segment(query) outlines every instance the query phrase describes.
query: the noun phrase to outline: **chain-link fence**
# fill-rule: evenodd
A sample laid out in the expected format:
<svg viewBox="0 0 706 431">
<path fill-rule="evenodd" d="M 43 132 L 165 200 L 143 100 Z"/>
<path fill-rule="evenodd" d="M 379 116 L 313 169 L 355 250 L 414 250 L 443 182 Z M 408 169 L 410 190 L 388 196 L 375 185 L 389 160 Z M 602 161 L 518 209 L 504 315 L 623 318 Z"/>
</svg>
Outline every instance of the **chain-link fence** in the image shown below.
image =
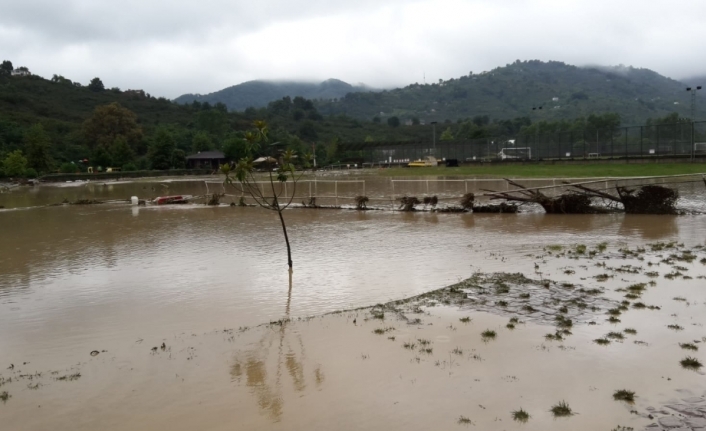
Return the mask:
<svg viewBox="0 0 706 431">
<path fill-rule="evenodd" d="M 706 158 L 706 121 L 645 126 L 625 127 L 616 129 L 529 135 L 509 136 L 468 140 L 413 142 L 372 142 L 339 144 L 337 156 L 341 162 L 359 165 L 385 165 L 404 164 L 430 156 L 440 159 L 455 159 L 460 162 L 513 161 L 534 160 L 616 159 L 651 158 Z"/>
</svg>

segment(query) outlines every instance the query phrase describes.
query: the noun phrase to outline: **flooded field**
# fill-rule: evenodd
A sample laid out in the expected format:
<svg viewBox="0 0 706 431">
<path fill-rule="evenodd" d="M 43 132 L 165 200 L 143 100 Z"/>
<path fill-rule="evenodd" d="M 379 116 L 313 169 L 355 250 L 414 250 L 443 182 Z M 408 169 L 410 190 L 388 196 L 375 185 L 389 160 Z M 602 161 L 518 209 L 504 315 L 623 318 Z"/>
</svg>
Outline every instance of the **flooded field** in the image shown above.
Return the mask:
<svg viewBox="0 0 706 431">
<path fill-rule="evenodd" d="M 120 199 L 173 193 L 204 194 L 201 181 L 78 185 L 25 189 L 0 195 L 0 261 L 0 420 L 11 430 L 236 429 L 495 429 L 556 430 L 700 429 L 706 427 L 705 377 L 702 369 L 705 331 L 706 217 L 699 215 L 673 216 L 502 214 L 447 214 L 333 210 L 288 210 L 286 214 L 293 250 L 293 286 L 289 289 L 284 245 L 275 214 L 257 208 L 193 205 L 137 208 L 121 204 L 45 207 L 38 206 L 81 198 Z M 699 208 L 704 186 L 688 185 L 679 188 L 685 203 Z M 367 195 L 383 195 L 382 186 L 366 181 Z M 566 401 L 569 414 L 557 418 L 550 410 Z M 613 399 L 618 390 L 634 393 L 632 402 Z"/>
</svg>

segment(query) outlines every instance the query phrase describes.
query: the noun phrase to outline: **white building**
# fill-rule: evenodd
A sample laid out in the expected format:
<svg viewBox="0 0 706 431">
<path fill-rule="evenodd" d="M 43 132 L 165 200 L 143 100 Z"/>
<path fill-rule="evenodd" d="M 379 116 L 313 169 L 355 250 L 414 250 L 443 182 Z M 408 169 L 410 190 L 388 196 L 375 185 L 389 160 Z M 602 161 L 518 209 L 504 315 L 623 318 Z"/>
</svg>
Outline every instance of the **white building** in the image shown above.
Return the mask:
<svg viewBox="0 0 706 431">
<path fill-rule="evenodd" d="M 11 72 L 11 76 L 30 76 L 31 74 L 29 70 L 25 67 L 22 67 L 15 69 Z"/>
</svg>

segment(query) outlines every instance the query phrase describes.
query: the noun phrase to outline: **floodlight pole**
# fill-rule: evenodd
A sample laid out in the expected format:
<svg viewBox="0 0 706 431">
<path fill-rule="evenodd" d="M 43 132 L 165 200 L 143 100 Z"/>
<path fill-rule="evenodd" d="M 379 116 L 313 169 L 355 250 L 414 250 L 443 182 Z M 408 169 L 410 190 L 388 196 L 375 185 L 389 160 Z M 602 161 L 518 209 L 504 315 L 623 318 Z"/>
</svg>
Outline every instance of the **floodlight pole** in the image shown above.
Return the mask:
<svg viewBox="0 0 706 431">
<path fill-rule="evenodd" d="M 436 157 L 436 152 L 435 137 L 436 139 L 435 127 L 437 123 L 437 121 L 432 121 L 431 124 L 432 124 L 433 132 L 433 156 Z"/>
<path fill-rule="evenodd" d="M 691 93 L 691 153 L 691 161 L 693 162 L 695 158 L 695 135 L 694 137 L 695 129 L 694 125 L 695 121 L 695 111 L 696 95 L 696 91 L 701 90 L 703 86 L 698 86 L 694 87 L 687 87 L 686 90 Z"/>
</svg>

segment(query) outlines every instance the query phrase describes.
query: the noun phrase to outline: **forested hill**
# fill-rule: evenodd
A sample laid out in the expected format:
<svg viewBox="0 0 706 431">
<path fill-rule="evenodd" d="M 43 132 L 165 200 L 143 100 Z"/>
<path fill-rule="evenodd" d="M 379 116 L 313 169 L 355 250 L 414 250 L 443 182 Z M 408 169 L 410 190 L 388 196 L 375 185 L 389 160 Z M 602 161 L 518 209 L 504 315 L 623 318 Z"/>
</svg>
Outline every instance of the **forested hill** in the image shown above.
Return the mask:
<svg viewBox="0 0 706 431">
<path fill-rule="evenodd" d="M 266 81 L 260 80 L 250 81 L 229 87 L 206 95 L 186 94 L 176 98 L 175 102 L 182 104 L 191 104 L 194 100 L 202 103 L 207 102 L 213 105 L 220 102 L 224 104 L 232 111 L 242 111 L 250 107 L 260 108 L 266 106 L 270 102 L 287 97 L 293 98 L 298 96 L 307 99 L 329 99 L 340 98 L 351 92 L 366 92 L 371 90 L 366 87 L 352 85 L 336 79 L 329 79 L 320 83 L 299 82 L 291 81 Z"/>
<path fill-rule="evenodd" d="M 623 66 L 613 67 L 578 67 L 558 62 L 519 61 L 490 71 L 431 84 L 413 84 L 403 88 L 379 92 L 354 92 L 336 100 L 319 100 L 315 105 L 323 115 L 343 114 L 360 119 L 395 116 L 403 120 L 416 118 L 424 122 L 450 120 L 454 122 L 460 118 L 470 118 L 478 115 L 498 119 L 507 119 L 528 116 L 534 121 L 576 118 L 603 112 L 614 112 L 620 114 L 623 124 L 641 124 L 649 118 L 660 117 L 674 111 L 685 117 L 690 117 L 690 97 L 683 84 L 650 70 Z M 706 119 L 706 101 L 701 93 L 697 105 L 697 119 Z"/>
</svg>

